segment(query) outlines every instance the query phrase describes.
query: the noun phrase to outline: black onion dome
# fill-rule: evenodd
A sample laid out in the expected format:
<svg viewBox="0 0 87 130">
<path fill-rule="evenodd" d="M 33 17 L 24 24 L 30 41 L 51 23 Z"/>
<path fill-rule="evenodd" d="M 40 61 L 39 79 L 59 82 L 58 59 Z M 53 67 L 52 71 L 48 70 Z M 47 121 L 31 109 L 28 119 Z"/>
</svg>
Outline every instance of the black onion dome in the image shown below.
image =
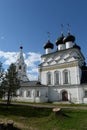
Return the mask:
<svg viewBox="0 0 87 130">
<path fill-rule="evenodd" d="M 77 48 L 80 50 L 81 49 L 80 46 L 79 46 L 76 44 L 72 47 Z"/>
<path fill-rule="evenodd" d="M 64 35 L 62 34 L 63 35 L 56 40 L 56 45 L 58 46 L 60 44 L 64 44 L 63 39 L 64 39 Z"/>
<path fill-rule="evenodd" d="M 53 43 L 49 42 L 51 41 L 49 39 L 48 42 L 44 45 L 44 49 L 49 48 L 53 49 L 54 47 Z"/>
<path fill-rule="evenodd" d="M 84 64 L 81 68 L 83 70 L 87 70 L 87 67 L 85 61 Z"/>
<path fill-rule="evenodd" d="M 75 40 L 75 36 L 74 36 L 69 33 L 68 32 L 68 36 L 64 37 L 63 41 L 64 43 L 67 42 L 71 41 L 74 42 Z"/>
<path fill-rule="evenodd" d="M 81 81 L 81 83 L 87 83 L 87 67 L 85 61 L 84 64 L 81 68 L 82 72 Z"/>
</svg>

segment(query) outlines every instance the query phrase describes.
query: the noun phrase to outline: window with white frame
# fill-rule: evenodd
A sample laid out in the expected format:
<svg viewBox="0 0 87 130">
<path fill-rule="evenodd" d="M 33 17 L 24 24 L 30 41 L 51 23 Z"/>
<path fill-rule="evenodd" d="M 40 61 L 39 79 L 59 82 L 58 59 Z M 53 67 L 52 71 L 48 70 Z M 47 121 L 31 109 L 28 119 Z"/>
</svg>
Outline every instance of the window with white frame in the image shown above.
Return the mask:
<svg viewBox="0 0 87 130">
<path fill-rule="evenodd" d="M 47 75 L 47 84 L 50 85 L 51 85 L 51 72 L 48 72 Z"/>
<path fill-rule="evenodd" d="M 65 84 L 69 84 L 69 71 L 68 70 L 64 70 L 63 73 L 63 83 Z"/>
<path fill-rule="evenodd" d="M 85 90 L 85 96 L 83 97 L 87 97 L 87 90 Z"/>
<path fill-rule="evenodd" d="M 25 96 L 24 95 L 24 94 L 23 90 L 20 90 L 19 95 L 21 97 Z"/>
<path fill-rule="evenodd" d="M 40 95 L 40 91 L 38 89 L 36 92 L 36 97 L 39 97 Z"/>
<path fill-rule="evenodd" d="M 26 97 L 31 97 L 31 91 L 26 91 Z"/>
<path fill-rule="evenodd" d="M 54 79 L 55 85 L 59 85 L 60 83 L 60 76 L 59 78 L 60 74 L 58 71 L 55 71 L 54 74 Z"/>
</svg>

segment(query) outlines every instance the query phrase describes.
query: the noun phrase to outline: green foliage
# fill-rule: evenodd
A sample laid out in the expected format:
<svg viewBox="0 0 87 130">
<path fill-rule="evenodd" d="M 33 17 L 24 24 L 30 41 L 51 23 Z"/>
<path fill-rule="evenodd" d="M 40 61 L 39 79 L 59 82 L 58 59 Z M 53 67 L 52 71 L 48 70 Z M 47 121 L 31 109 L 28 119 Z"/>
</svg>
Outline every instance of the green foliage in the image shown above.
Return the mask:
<svg viewBox="0 0 87 130">
<path fill-rule="evenodd" d="M 0 84 L 3 78 L 4 72 L 4 71 L 1 61 L 0 64 Z"/>
<path fill-rule="evenodd" d="M 86 130 L 87 128 L 87 110 L 73 109 L 62 109 L 62 110 L 65 115 L 61 115 L 61 114 L 57 116 L 52 112 L 52 108 L 42 108 L 34 107 L 19 105 L 12 105 L 8 106 L 4 105 L 0 105 L 0 119 L 4 119 L 5 120 L 7 119 L 14 120 L 15 125 L 16 124 L 20 124 L 20 127 L 18 127 L 22 130 L 31 130 L 29 129 L 31 126 L 32 130 Z M 65 116 L 66 115 L 68 116 Z"/>
<path fill-rule="evenodd" d="M 0 64 L 0 98 L 2 98 L 3 94 L 2 88 L 1 84 L 4 78 L 4 71 L 1 61 Z"/>
<path fill-rule="evenodd" d="M 17 90 L 20 86 L 20 81 L 18 79 L 16 70 L 16 66 L 13 64 L 11 64 L 8 69 L 6 74 L 5 75 L 5 76 L 2 82 L 1 87 L 3 96 L 7 97 L 7 104 L 10 104 L 12 97 L 17 96 L 16 93 Z"/>
</svg>

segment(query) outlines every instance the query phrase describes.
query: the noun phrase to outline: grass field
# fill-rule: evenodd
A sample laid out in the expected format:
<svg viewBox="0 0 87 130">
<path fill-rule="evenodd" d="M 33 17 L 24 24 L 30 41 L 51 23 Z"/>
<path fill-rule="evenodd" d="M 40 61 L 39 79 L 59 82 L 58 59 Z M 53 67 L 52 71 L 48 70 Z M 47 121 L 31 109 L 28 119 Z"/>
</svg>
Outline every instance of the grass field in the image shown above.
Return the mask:
<svg viewBox="0 0 87 130">
<path fill-rule="evenodd" d="M 40 108 L 27 106 L 15 105 L 8 106 L 0 104 L 0 120 L 4 120 L 2 121 L 6 123 L 9 120 L 13 120 L 14 122 L 14 126 L 19 129 L 16 130 L 87 130 L 87 110 L 85 110 L 63 109 L 62 110 L 65 115 L 60 115 L 56 116 L 52 111 L 52 108 Z"/>
</svg>

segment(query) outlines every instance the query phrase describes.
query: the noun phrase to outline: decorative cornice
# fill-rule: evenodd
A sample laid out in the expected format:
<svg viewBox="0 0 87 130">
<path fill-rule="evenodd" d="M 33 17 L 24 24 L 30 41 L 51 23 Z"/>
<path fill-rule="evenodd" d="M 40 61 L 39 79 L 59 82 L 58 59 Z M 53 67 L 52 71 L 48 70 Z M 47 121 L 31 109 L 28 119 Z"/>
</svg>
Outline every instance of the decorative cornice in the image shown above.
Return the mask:
<svg viewBox="0 0 87 130">
<path fill-rule="evenodd" d="M 80 55 L 84 60 L 85 58 L 81 51 L 77 48 L 68 48 L 68 49 L 57 51 L 47 54 L 42 55 L 41 58 L 46 57 L 53 56 L 51 55 L 56 55 L 57 53 L 57 55 L 67 52 L 73 51 L 78 52 L 79 56 Z"/>
<path fill-rule="evenodd" d="M 78 66 L 78 62 L 73 63 L 67 64 L 68 63 L 64 64 L 56 65 L 46 66 L 40 67 L 38 68 L 39 72 L 46 71 L 54 70 L 59 69 L 72 67 Z"/>
</svg>

